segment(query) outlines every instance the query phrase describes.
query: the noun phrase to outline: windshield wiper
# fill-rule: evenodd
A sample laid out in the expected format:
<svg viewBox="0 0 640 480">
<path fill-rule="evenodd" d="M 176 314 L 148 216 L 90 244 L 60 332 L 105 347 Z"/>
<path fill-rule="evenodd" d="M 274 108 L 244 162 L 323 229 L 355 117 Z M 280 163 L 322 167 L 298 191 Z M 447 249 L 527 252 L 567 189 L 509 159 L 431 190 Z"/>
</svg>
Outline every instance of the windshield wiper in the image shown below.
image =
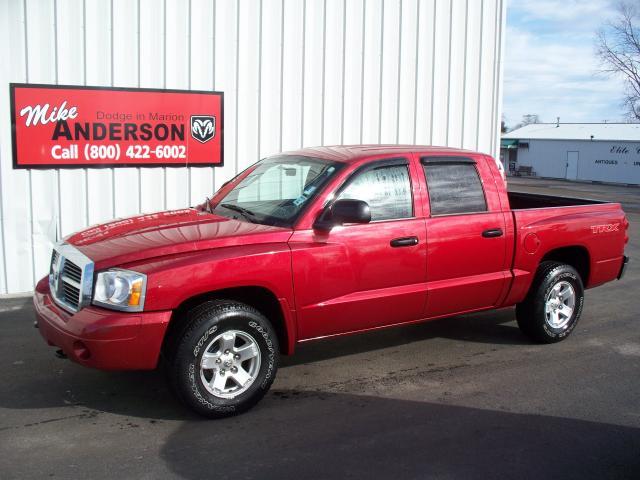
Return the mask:
<svg viewBox="0 0 640 480">
<path fill-rule="evenodd" d="M 243 207 L 238 206 L 238 205 L 227 203 L 223 203 L 219 205 L 224 208 L 235 211 L 239 213 L 249 220 L 253 221 L 252 217 L 255 217 L 255 213 L 250 210 Z"/>
</svg>

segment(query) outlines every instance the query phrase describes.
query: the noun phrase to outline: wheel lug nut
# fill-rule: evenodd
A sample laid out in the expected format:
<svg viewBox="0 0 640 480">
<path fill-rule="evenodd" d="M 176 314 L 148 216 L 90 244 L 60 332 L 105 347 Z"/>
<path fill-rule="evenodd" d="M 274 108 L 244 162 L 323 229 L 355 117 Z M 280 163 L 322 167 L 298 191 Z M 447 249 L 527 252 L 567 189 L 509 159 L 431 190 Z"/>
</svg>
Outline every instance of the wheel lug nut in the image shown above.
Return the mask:
<svg viewBox="0 0 640 480">
<path fill-rule="evenodd" d="M 224 351 L 224 354 L 229 354 L 230 353 L 230 349 L 229 351 L 228 349 Z"/>
<path fill-rule="evenodd" d="M 240 355 L 239 354 L 235 354 L 234 357 L 235 360 L 239 360 L 240 359 Z"/>
<path fill-rule="evenodd" d="M 216 364 L 220 364 L 221 363 L 221 359 L 219 358 L 217 358 L 215 362 Z"/>
<path fill-rule="evenodd" d="M 235 367 L 235 366 L 231 368 L 231 372 L 235 374 L 235 372 L 236 374 L 238 370 L 237 367 Z"/>
<path fill-rule="evenodd" d="M 221 376 L 224 376 L 225 374 L 225 370 L 223 369 L 222 368 L 219 372 Z"/>
</svg>

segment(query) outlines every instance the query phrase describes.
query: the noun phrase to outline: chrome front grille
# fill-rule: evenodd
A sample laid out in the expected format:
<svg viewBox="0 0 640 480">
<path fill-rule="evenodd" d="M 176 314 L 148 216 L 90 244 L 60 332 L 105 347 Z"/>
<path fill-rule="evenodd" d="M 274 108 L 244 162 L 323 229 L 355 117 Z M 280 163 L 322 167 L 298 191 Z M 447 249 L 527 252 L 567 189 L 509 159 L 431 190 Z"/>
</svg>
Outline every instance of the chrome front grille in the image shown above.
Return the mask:
<svg viewBox="0 0 640 480">
<path fill-rule="evenodd" d="M 50 291 L 55 302 L 66 310 L 74 313 L 90 303 L 93 278 L 93 262 L 73 246 L 66 244 L 55 245 L 52 255 L 49 278 Z"/>
<path fill-rule="evenodd" d="M 80 301 L 81 272 L 77 278 L 69 276 L 68 271 L 74 271 L 79 270 L 77 266 L 73 264 L 68 260 L 65 260 L 63 268 L 61 280 L 62 282 L 62 297 L 67 304 L 77 309 Z M 70 268 L 71 264 L 74 268 Z"/>
<path fill-rule="evenodd" d="M 66 277 L 80 284 L 82 277 L 82 269 L 67 259 L 64 263 L 62 273 L 63 277 Z"/>
</svg>

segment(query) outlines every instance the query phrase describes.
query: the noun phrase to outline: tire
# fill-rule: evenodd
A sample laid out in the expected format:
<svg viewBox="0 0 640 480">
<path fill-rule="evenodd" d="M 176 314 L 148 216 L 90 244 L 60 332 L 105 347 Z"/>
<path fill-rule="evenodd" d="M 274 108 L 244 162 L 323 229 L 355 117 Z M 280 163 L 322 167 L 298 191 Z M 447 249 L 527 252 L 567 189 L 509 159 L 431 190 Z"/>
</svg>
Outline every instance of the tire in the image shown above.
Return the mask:
<svg viewBox="0 0 640 480">
<path fill-rule="evenodd" d="M 172 389 L 183 403 L 198 414 L 211 418 L 222 418 L 238 414 L 248 410 L 261 400 L 274 382 L 279 360 L 279 347 L 277 337 L 271 323 L 256 309 L 240 302 L 217 300 L 207 302 L 190 311 L 185 326 L 176 338 L 167 363 L 167 372 Z"/>
<path fill-rule="evenodd" d="M 580 317 L 584 301 L 584 289 L 581 277 L 572 266 L 558 262 L 548 261 L 541 263 L 535 276 L 529 292 L 524 301 L 516 306 L 516 316 L 519 327 L 526 336 L 539 343 L 554 343 L 564 340 L 573 331 Z"/>
</svg>

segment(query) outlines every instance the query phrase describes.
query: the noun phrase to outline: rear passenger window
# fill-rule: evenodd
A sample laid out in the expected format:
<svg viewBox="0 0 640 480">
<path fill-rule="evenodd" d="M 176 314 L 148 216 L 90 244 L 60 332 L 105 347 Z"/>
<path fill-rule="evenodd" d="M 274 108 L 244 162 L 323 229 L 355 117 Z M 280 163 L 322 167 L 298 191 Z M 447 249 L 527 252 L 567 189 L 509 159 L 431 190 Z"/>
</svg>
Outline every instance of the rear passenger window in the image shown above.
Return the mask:
<svg viewBox="0 0 640 480">
<path fill-rule="evenodd" d="M 411 185 L 407 165 L 391 165 L 374 168 L 359 173 L 350 181 L 345 189 L 338 195 L 337 199 L 351 199 L 362 200 L 368 203 L 370 207 L 372 221 L 409 218 L 413 216 L 413 203 L 411 191 Z"/>
<path fill-rule="evenodd" d="M 423 165 L 426 177 L 432 215 L 447 215 L 464 213 L 485 212 L 487 208 L 483 188 L 474 163 L 427 163 Z"/>
</svg>

